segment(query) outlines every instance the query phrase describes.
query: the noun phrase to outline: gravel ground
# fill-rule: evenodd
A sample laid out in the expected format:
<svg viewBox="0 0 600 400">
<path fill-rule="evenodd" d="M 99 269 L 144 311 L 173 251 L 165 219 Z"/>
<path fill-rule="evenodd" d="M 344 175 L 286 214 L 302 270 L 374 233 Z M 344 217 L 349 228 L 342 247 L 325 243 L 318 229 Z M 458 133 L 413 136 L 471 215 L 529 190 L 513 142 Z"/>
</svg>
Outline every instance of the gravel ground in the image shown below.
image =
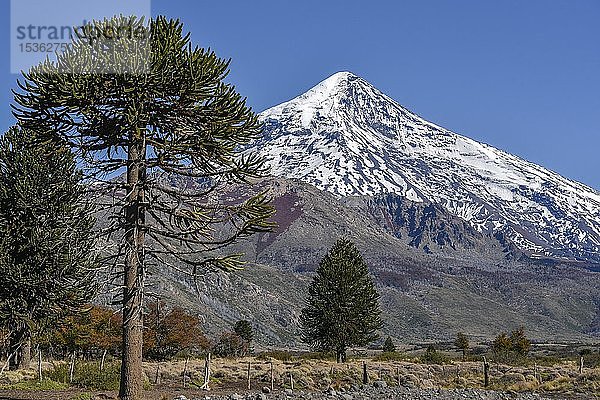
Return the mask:
<svg viewBox="0 0 600 400">
<path fill-rule="evenodd" d="M 357 387 L 343 392 L 330 391 L 326 392 L 278 391 L 274 393 L 244 392 L 226 394 L 201 391 L 186 391 L 184 395 L 170 395 L 168 390 L 160 392 L 144 392 L 144 398 L 150 400 L 289 400 L 365 400 L 378 399 L 385 400 L 389 399 L 408 400 L 431 400 L 435 399 L 446 400 L 561 400 L 573 400 L 600 399 L 591 394 L 583 395 L 566 395 L 547 397 L 534 393 L 512 393 L 480 390 L 474 389 L 455 389 L 451 390 L 407 388 L 401 387 L 384 387 L 376 386 Z M 0 394 L 0 400 L 67 400 L 75 398 L 82 398 L 83 392 L 74 390 L 68 391 L 10 391 L 2 390 Z M 91 400 L 117 400 L 117 392 L 102 392 L 93 394 Z"/>
<path fill-rule="evenodd" d="M 222 395 L 217 396 L 208 394 L 201 397 L 188 398 L 184 396 L 173 397 L 173 400 L 301 400 L 332 400 L 336 399 L 347 400 L 386 399 L 411 400 L 430 400 L 435 399 L 446 400 L 550 400 L 550 398 L 533 393 L 512 393 L 470 389 L 455 389 L 451 390 L 406 388 L 400 387 L 389 387 L 376 383 L 372 386 L 357 387 L 343 392 L 337 392 L 331 389 L 326 392 L 319 393 L 298 391 L 292 393 L 289 389 L 285 392 L 271 393 L 253 393 Z M 565 399 L 571 400 L 575 397 L 555 397 L 551 400 Z M 577 397 L 578 399 L 595 398 L 591 397 Z"/>
</svg>

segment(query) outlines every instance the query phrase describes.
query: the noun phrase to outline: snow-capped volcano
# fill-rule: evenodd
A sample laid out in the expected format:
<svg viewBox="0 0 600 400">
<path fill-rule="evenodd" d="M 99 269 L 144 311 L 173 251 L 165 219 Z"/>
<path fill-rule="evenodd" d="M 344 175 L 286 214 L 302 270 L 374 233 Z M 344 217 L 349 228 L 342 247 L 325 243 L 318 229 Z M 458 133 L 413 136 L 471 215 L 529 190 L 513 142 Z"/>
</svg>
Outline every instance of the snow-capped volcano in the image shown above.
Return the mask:
<svg viewBox="0 0 600 400">
<path fill-rule="evenodd" d="M 262 112 L 259 116 L 265 125 L 265 136 L 252 148 L 267 157 L 273 175 L 299 179 L 340 196 L 375 195 L 382 193 L 395 193 L 417 202 L 430 202 L 440 205 L 453 214 L 467 221 L 479 231 L 490 234 L 501 233 L 521 249 L 534 257 L 547 257 L 600 262 L 600 193 L 583 184 L 567 179 L 554 172 L 490 146 L 454 133 L 427 121 L 403 107 L 361 78 L 348 72 L 338 72 L 300 96 Z"/>
</svg>

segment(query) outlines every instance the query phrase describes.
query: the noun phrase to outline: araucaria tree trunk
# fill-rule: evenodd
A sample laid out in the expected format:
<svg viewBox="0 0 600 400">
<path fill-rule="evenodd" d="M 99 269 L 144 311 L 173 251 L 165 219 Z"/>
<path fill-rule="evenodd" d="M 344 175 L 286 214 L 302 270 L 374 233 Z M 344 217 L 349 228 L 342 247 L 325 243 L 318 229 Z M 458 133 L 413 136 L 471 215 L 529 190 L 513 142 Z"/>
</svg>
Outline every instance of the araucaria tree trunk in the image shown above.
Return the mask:
<svg viewBox="0 0 600 400">
<path fill-rule="evenodd" d="M 144 191 L 146 171 L 145 162 L 145 148 L 143 139 L 138 130 L 130 135 L 128 150 L 127 181 L 127 194 L 125 210 L 125 231 L 126 253 L 123 296 L 123 346 L 120 391 L 120 398 L 124 400 L 137 399 L 141 398 L 143 381 L 135 378 L 142 375 L 143 319 L 143 314 L 142 310 L 145 268 L 144 270 L 145 208 L 145 198 Z"/>
</svg>

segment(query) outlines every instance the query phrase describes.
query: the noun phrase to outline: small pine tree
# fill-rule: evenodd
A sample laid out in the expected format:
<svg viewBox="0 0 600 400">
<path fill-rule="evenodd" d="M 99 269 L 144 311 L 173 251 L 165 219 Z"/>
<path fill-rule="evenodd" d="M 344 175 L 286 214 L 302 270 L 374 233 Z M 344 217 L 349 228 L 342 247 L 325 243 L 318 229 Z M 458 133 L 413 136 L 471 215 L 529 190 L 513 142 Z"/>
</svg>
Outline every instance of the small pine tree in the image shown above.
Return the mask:
<svg viewBox="0 0 600 400">
<path fill-rule="evenodd" d="M 355 245 L 347 239 L 339 239 L 321 261 L 309 289 L 309 294 L 301 314 L 302 339 L 317 351 L 336 352 L 337 362 L 345 362 L 347 348 L 351 346 L 365 346 L 378 338 L 376 331 L 382 327 L 379 304 L 379 295 L 369 274 L 368 268 Z"/>
<path fill-rule="evenodd" d="M 510 332 L 510 336 L 507 332 L 502 332 L 497 336 L 492 344 L 492 350 L 497 358 L 503 361 L 507 362 L 526 357 L 530 349 L 531 343 L 525 334 L 524 327 L 520 327 Z"/>
<path fill-rule="evenodd" d="M 531 342 L 527 337 L 525 333 L 524 327 L 522 326 L 517 329 L 513 330 L 510 334 L 509 339 L 511 346 L 511 350 L 521 357 L 525 357 L 528 353 L 531 346 Z"/>
<path fill-rule="evenodd" d="M 385 341 L 382 348 L 383 352 L 388 353 L 392 353 L 396 351 L 396 348 L 390 336 L 388 336 Z"/>
<path fill-rule="evenodd" d="M 234 332 L 249 344 L 252 342 L 254 334 L 252 326 L 250 322 L 246 320 L 240 320 L 235 323 L 233 328 Z"/>
<path fill-rule="evenodd" d="M 467 336 L 463 333 L 462 332 L 458 332 L 455 340 L 454 343 L 455 346 L 462 351 L 462 356 L 463 362 L 466 358 L 466 353 L 470 346 L 469 340 Z"/>
<path fill-rule="evenodd" d="M 502 359 L 506 359 L 511 349 L 511 343 L 509 338 L 506 332 L 502 332 L 498 335 L 497 335 L 492 344 L 491 348 L 496 357 Z"/>
</svg>

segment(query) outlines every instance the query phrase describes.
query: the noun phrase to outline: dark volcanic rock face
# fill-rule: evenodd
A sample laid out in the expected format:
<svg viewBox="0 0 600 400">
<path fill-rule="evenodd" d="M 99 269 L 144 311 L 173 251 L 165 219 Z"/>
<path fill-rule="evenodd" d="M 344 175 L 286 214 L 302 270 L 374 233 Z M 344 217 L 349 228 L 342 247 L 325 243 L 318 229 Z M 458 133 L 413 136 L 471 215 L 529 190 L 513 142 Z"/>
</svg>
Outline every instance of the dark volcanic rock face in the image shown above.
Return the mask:
<svg viewBox="0 0 600 400">
<path fill-rule="evenodd" d="M 486 241 L 486 237 L 463 220 L 452 215 L 442 208 L 431 203 L 413 202 L 396 194 L 378 195 L 367 201 L 370 213 L 377 222 L 396 237 L 407 240 L 409 245 L 430 252 L 434 249 L 441 250 L 448 248 L 455 250 L 459 248 L 474 249 L 482 242 Z"/>
</svg>

